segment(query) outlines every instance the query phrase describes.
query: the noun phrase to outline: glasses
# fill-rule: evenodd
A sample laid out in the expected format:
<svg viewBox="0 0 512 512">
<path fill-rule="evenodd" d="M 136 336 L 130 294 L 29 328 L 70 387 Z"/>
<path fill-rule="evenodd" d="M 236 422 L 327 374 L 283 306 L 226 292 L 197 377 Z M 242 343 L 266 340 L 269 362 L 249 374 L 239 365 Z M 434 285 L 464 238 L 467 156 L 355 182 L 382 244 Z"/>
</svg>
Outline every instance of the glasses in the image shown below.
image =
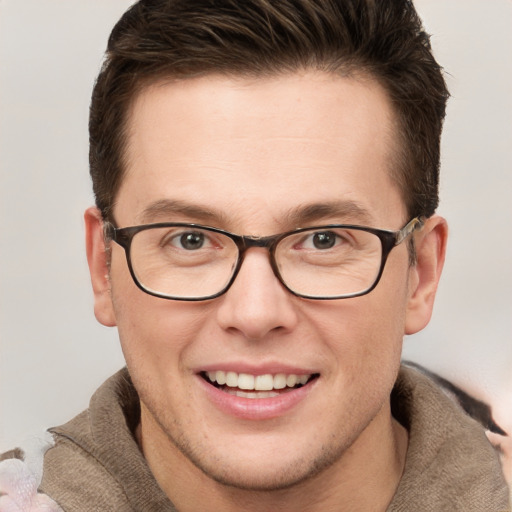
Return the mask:
<svg viewBox="0 0 512 512">
<path fill-rule="evenodd" d="M 265 237 L 241 236 L 217 228 L 187 223 L 160 223 L 118 228 L 109 222 L 105 222 L 105 236 L 124 248 L 130 273 L 137 286 L 148 294 L 170 300 L 196 301 L 212 299 L 225 293 L 234 281 L 240 269 L 247 249 L 256 247 L 268 249 L 272 269 L 276 277 L 289 292 L 303 298 L 324 300 L 349 298 L 367 294 L 375 288 L 381 277 L 389 252 L 422 226 L 424 220 L 418 217 L 413 219 L 397 232 L 360 226 L 336 224 L 305 228 Z"/>
</svg>

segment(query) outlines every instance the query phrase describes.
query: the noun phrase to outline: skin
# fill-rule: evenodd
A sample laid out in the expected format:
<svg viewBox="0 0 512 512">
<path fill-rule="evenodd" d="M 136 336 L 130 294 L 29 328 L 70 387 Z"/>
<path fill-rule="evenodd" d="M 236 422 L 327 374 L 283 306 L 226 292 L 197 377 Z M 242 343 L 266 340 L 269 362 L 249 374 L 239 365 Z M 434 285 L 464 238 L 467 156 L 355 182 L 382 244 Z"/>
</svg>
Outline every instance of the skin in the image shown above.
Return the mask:
<svg viewBox="0 0 512 512">
<path fill-rule="evenodd" d="M 405 460 L 408 433 L 391 416 L 388 397 L 397 375 L 403 336 L 420 330 L 428 323 L 442 266 L 447 232 L 445 220 L 434 215 L 415 236 L 419 261 L 410 268 L 406 243 L 392 250 L 379 286 L 366 296 L 345 300 L 317 301 L 301 299 L 288 293 L 273 275 L 265 249 L 249 249 L 237 279 L 227 293 L 217 299 L 195 303 L 162 300 L 139 291 L 129 274 L 123 249 L 112 243 L 109 277 L 99 212 L 93 207 L 86 212 L 87 251 L 95 297 L 95 315 L 103 325 L 117 325 L 127 364 L 141 399 L 140 446 L 158 482 L 180 511 L 207 510 L 323 510 L 385 510 L 398 484 Z M 120 227 L 167 220 L 204 223 L 242 234 L 266 236 L 303 226 L 343 222 L 397 230 L 408 221 L 402 197 L 389 175 L 395 143 L 393 110 L 383 89 L 369 78 L 344 78 L 311 71 L 255 80 L 214 76 L 156 84 L 143 90 L 135 100 L 130 115 L 126 174 L 117 196 L 113 216 Z M 251 419 L 230 414 L 211 401 L 199 371 L 214 368 L 263 373 L 284 367 L 319 376 L 297 404 L 267 419 Z M 305 205 L 331 205 L 314 217 L 296 214 Z M 150 208 L 157 202 L 179 200 L 170 207 Z"/>
</svg>

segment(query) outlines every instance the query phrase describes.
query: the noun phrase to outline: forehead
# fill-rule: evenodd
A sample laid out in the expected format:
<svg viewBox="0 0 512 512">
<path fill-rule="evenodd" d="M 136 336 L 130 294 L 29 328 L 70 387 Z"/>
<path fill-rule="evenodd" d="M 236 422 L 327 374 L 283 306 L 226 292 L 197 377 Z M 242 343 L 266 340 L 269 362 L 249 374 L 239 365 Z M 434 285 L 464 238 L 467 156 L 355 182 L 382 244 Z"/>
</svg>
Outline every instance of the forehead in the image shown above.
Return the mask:
<svg viewBox="0 0 512 512">
<path fill-rule="evenodd" d="M 141 220 L 152 204 L 170 202 L 202 208 L 222 215 L 233 222 L 247 223 L 282 218 L 300 205 L 347 202 L 358 206 L 351 211 L 366 211 L 369 222 L 387 208 L 401 212 L 403 207 L 396 188 L 389 177 L 395 147 L 394 115 L 385 91 L 374 81 L 367 78 L 346 78 L 318 72 L 305 73 L 255 79 L 212 76 L 176 81 L 159 82 L 143 89 L 134 101 L 129 115 L 126 173 L 118 194 L 115 210 L 131 216 L 130 222 Z M 152 208 L 160 213 L 166 209 Z"/>
</svg>

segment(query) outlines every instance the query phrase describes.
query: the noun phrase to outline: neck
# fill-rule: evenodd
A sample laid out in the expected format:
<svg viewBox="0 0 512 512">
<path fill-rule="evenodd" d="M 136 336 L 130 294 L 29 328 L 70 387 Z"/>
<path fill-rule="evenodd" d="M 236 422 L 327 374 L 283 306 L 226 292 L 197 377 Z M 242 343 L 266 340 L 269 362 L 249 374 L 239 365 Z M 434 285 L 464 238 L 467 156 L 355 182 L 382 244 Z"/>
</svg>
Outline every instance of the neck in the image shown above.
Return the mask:
<svg viewBox="0 0 512 512">
<path fill-rule="evenodd" d="M 336 462 L 330 467 L 311 478 L 288 488 L 269 491 L 239 489 L 216 482 L 200 470 L 180 452 L 148 414 L 143 412 L 138 432 L 139 443 L 150 468 L 160 486 L 180 512 L 191 512 L 199 510 L 222 510 L 226 512 L 262 512 L 270 510 L 277 512 L 293 511 L 302 512 L 345 512 L 359 510 L 385 511 L 393 497 L 404 469 L 408 439 L 407 431 L 392 417 L 387 405 Z"/>
</svg>

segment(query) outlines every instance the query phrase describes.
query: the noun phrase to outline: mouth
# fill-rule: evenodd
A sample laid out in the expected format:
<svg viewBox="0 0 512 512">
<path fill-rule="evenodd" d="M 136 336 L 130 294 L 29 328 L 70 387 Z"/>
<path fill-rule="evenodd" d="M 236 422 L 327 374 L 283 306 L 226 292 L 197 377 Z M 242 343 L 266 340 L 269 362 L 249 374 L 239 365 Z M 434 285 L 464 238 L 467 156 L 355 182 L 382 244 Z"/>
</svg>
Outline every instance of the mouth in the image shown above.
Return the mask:
<svg viewBox="0 0 512 512">
<path fill-rule="evenodd" d="M 285 374 L 281 373 L 275 374 L 254 375 L 246 373 L 238 373 L 231 371 L 226 372 L 218 370 L 216 371 L 201 372 L 202 378 L 209 384 L 226 393 L 243 398 L 258 399 L 278 397 L 285 393 L 298 389 L 308 384 L 320 376 L 317 374 Z"/>
</svg>

